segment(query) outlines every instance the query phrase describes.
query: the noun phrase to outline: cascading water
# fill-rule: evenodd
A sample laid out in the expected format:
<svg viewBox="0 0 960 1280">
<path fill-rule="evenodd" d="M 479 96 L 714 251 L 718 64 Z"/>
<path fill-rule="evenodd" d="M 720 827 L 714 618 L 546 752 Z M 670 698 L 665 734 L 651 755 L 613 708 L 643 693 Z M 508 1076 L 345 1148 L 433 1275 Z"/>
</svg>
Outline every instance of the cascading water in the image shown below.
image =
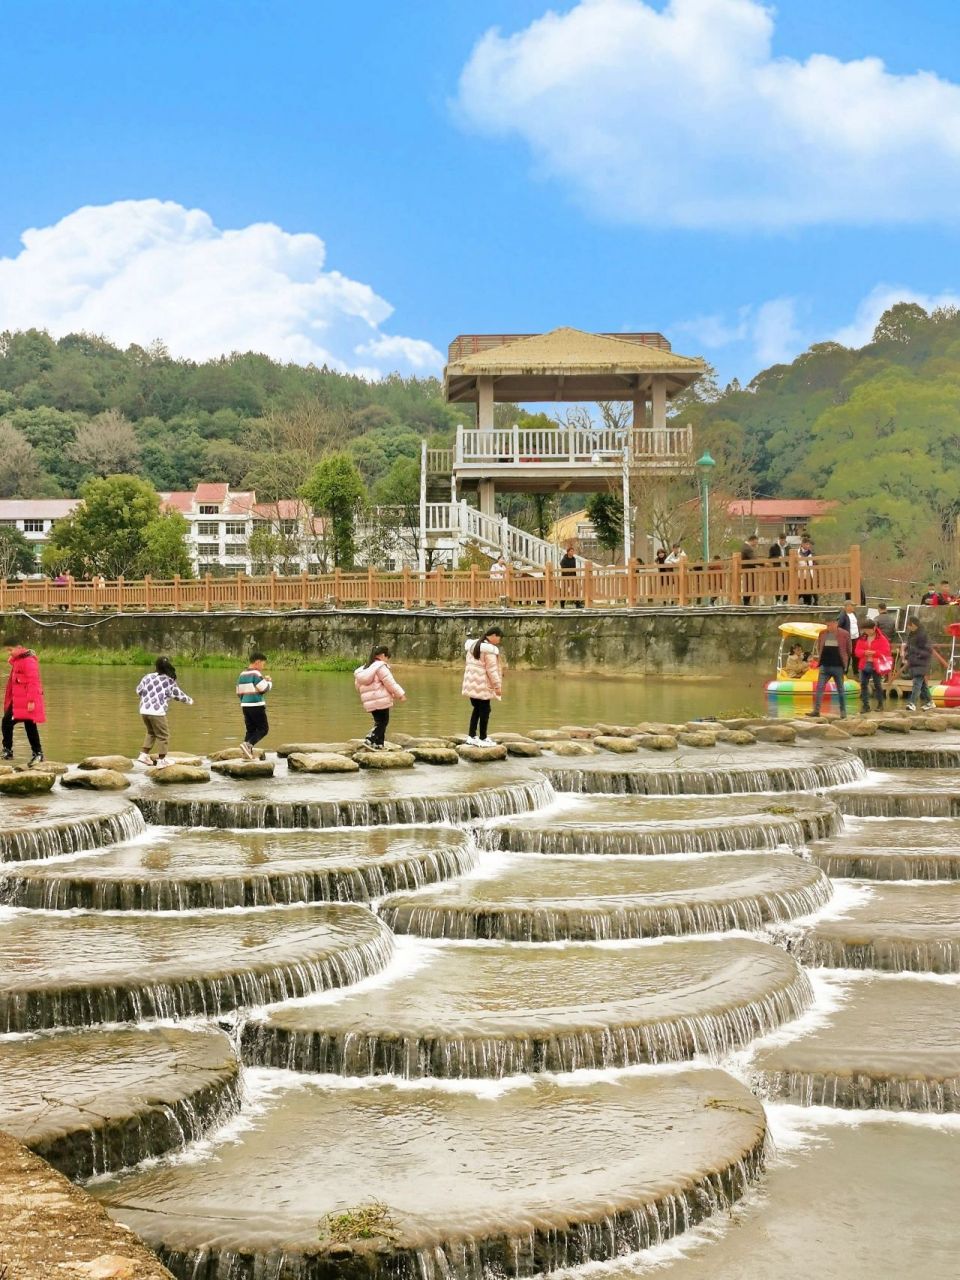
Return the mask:
<svg viewBox="0 0 960 1280">
<path fill-rule="evenodd" d="M 603 769 L 586 767 L 578 769 L 548 767 L 543 771 L 558 792 L 608 794 L 673 796 L 686 794 L 727 795 L 766 792 L 814 791 L 827 787 L 838 787 L 861 781 L 867 773 L 863 762 L 852 755 L 839 755 L 835 758 L 810 764 L 799 763 L 785 767 L 731 765 L 694 768 L 679 763 L 674 769 L 610 768 Z"/>
<path fill-rule="evenodd" d="M 49 820 L 39 817 L 28 825 L 0 829 L 0 863 L 54 858 L 88 849 L 104 848 L 138 836 L 146 829 L 140 810 L 129 804 L 120 811 Z"/>
</svg>

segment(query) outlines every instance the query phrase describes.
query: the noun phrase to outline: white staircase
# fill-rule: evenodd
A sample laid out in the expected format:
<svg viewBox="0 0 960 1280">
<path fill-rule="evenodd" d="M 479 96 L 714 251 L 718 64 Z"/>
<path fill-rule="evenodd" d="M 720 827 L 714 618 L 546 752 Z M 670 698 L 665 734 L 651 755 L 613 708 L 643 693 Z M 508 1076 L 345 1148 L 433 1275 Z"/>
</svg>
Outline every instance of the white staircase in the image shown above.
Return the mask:
<svg viewBox="0 0 960 1280">
<path fill-rule="evenodd" d="M 556 545 L 511 525 L 505 517 L 486 515 L 462 500 L 457 503 L 426 503 L 426 533 L 428 542 L 439 537 L 454 538 L 462 544 L 469 542 L 475 543 L 493 559 L 502 554 L 507 561 L 528 570 L 542 571 L 547 564 L 558 567 L 563 550 Z M 579 556 L 578 565 L 586 562 Z"/>
</svg>

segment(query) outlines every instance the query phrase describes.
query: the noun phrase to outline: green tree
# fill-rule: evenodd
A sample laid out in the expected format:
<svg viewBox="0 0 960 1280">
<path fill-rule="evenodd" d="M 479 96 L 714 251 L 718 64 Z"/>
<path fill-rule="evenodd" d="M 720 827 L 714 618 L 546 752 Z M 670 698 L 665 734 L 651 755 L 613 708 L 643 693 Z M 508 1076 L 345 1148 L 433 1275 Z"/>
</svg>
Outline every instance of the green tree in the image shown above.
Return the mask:
<svg viewBox="0 0 960 1280">
<path fill-rule="evenodd" d="M 44 566 L 59 571 L 66 569 L 78 578 L 88 578 L 98 574 L 112 580 L 118 577 L 138 578 L 148 574 L 163 577 L 177 573 L 189 577 L 190 565 L 184 540 L 188 524 L 178 512 L 162 512 L 158 493 L 148 482 L 134 476 L 118 475 L 89 480 L 81 489 L 81 502 L 72 514 L 54 524 L 43 554 Z"/>
<path fill-rule="evenodd" d="M 118 410 L 112 409 L 98 415 L 85 425 L 77 430 L 75 441 L 69 448 L 69 456 L 86 472 L 101 477 L 123 473 L 135 473 L 140 460 L 140 447 L 132 425 Z"/>
<path fill-rule="evenodd" d="M 14 526 L 0 526 L 0 578 L 7 579 L 36 572 L 37 564 L 34 548 L 19 529 Z"/>
<path fill-rule="evenodd" d="M 361 475 L 349 455 L 339 452 L 330 455 L 317 465 L 301 492 L 316 514 L 324 518 L 326 531 L 325 543 L 334 567 L 347 568 L 352 567 L 355 551 L 354 537 L 357 512 L 365 503 L 365 491 Z"/>
<path fill-rule="evenodd" d="M 0 420 L 0 498 L 21 497 L 36 497 L 43 472 L 35 451 L 27 439 L 8 422 Z"/>
<path fill-rule="evenodd" d="M 600 492 L 590 495 L 586 507 L 588 515 L 594 527 L 600 545 L 611 552 L 620 548 L 623 542 L 623 504 L 619 497 L 609 492 Z"/>
</svg>

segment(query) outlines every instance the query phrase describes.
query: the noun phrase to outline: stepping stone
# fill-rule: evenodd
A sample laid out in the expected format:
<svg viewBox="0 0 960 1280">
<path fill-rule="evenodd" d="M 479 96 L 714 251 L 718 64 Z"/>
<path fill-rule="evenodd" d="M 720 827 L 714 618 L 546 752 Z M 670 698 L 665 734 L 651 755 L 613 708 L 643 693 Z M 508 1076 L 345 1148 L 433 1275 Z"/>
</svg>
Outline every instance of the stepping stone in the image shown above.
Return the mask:
<svg viewBox="0 0 960 1280">
<path fill-rule="evenodd" d="M 374 1075 L 474 1077 L 610 1068 L 687 1059 L 698 1053 L 718 1057 L 800 1015 L 813 999 L 807 979 L 792 956 L 761 941 L 735 940 L 676 942 L 622 949 L 575 943 L 564 947 L 423 947 L 425 963 L 374 989 L 346 995 L 335 1003 L 303 1003 L 280 1006 L 244 1028 L 243 1053 L 246 1062 L 285 1069 L 363 1076 Z"/>
<path fill-rule="evenodd" d="M 211 769 L 215 772 L 227 777 L 236 779 L 253 778 L 269 778 L 274 776 L 274 762 L 263 759 L 243 759 L 216 762 L 212 763 Z"/>
<path fill-rule="evenodd" d="M 79 762 L 77 768 L 81 770 L 90 770 L 94 771 L 109 770 L 122 773 L 132 771 L 134 767 L 133 761 L 124 755 L 105 755 L 103 756 L 90 756 Z"/>
<path fill-rule="evenodd" d="M 456 748 L 461 759 L 473 763 L 490 763 L 504 760 L 507 756 L 507 746 L 499 744 L 495 746 L 476 746 L 468 744 L 461 744 Z"/>
<path fill-rule="evenodd" d="M 478 838 L 486 847 L 521 852 L 552 854 L 648 855 L 742 851 L 756 849 L 801 848 L 810 841 L 839 833 L 842 819 L 831 800 L 796 795 L 778 800 L 774 797 L 696 797 L 594 796 L 573 798 L 558 811 L 503 820 L 477 831 Z"/>
<path fill-rule="evenodd" d="M 759 792 L 786 792 L 813 791 L 860 782 L 868 776 L 863 762 L 852 752 L 834 749 L 786 748 L 777 754 L 778 759 L 785 756 L 784 764 L 771 765 L 769 750 L 759 746 L 738 752 L 736 761 L 732 763 L 725 747 L 718 747 L 716 761 L 705 755 L 694 764 L 674 758 L 646 758 L 635 761 L 601 758 L 582 766 L 571 767 L 547 764 L 541 769 L 557 791 L 583 793 L 670 795 L 748 794 Z M 638 742 L 641 747 L 648 745 L 649 740 L 640 738 Z"/>
<path fill-rule="evenodd" d="M 844 917 L 824 920 L 809 930 L 798 942 L 795 952 L 802 963 L 823 967 L 945 973 L 960 973 L 960 882 L 918 885 L 900 885 L 889 883 L 872 886 L 862 901 L 851 907 Z"/>
<path fill-rule="evenodd" d="M 361 750 L 355 752 L 353 759 L 362 769 L 379 770 L 404 769 L 413 768 L 416 762 L 413 754 L 398 749 L 392 750 Z"/>
<path fill-rule="evenodd" d="M 819 869 L 791 855 L 744 854 L 674 859 L 636 859 L 505 854 L 496 878 L 471 879 L 417 893 L 389 895 L 378 904 L 378 913 L 394 932 L 433 938 L 482 939 L 540 942 L 641 938 L 740 930 L 758 930 L 770 921 L 783 921 L 812 912 L 826 903 L 832 894 L 830 882 Z"/>
<path fill-rule="evenodd" d="M 544 749 L 547 754 L 555 755 L 561 757 L 578 757 L 598 754 L 599 749 L 592 742 L 587 740 L 572 739 L 568 741 L 554 741 L 544 744 Z"/>
<path fill-rule="evenodd" d="M 610 735 L 598 735 L 593 741 L 594 745 L 603 750 L 619 754 L 635 753 L 639 747 L 633 737 Z"/>
<path fill-rule="evenodd" d="M 576 725 L 567 725 L 560 727 L 559 731 L 564 739 L 577 740 L 590 740 L 597 736 L 597 730 L 592 728 Z"/>
<path fill-rule="evenodd" d="M 293 772 L 313 774 L 336 773 L 359 773 L 360 765 L 347 755 L 331 752 L 294 752 L 286 757 L 288 769 Z"/>
<path fill-rule="evenodd" d="M 144 821 L 139 809 L 132 804 L 106 797 L 96 801 L 86 795 L 82 800 L 63 792 L 45 798 L 42 804 L 6 801 L 0 814 L 0 862 L 50 858 L 83 850 L 101 848 L 133 838 L 144 831 Z"/>
<path fill-rule="evenodd" d="M 763 1108 L 748 1090 L 718 1069 L 651 1072 L 614 1082 L 537 1080 L 495 1096 L 395 1085 L 329 1089 L 307 1077 L 274 1085 L 234 1139 L 188 1162 L 171 1163 L 95 1184 L 92 1190 L 110 1211 L 186 1275 L 226 1274 L 241 1256 L 249 1274 L 267 1275 L 280 1256 L 290 1276 L 332 1275 L 352 1256 L 370 1280 L 409 1275 L 426 1258 L 445 1275 L 528 1274 L 610 1257 L 659 1242 L 735 1202 L 761 1173 L 766 1129 Z M 354 1239 L 343 1212 L 373 1203 L 385 1206 L 383 1228 Z"/>
<path fill-rule="evenodd" d="M 253 780 L 243 783 L 216 777 L 204 787 L 141 788 L 131 795 L 146 820 L 153 825 L 187 827 L 313 829 L 335 826 L 419 825 L 438 822 L 456 824 L 534 810 L 547 804 L 555 797 L 552 788 L 539 772 L 526 772 L 523 762 L 487 765 L 482 772 L 461 764 L 444 772 L 442 788 L 435 777 L 425 778 L 423 772 L 407 769 L 383 771 L 355 770 L 351 774 L 311 775 L 284 772 L 265 782 Z"/>
<path fill-rule="evenodd" d="M 395 891 L 411 890 L 465 873 L 477 865 L 477 847 L 466 832 L 443 828 L 381 828 L 299 832 L 227 832 L 208 830 L 157 829 L 129 845 L 71 859 L 8 868 L 0 878 L 0 902 L 42 910 L 171 911 L 257 907 L 323 901 L 365 901 Z"/>
<path fill-rule="evenodd" d="M 249 759 L 245 754 L 240 747 L 230 747 L 211 753 L 208 758 L 211 764 L 230 761 L 246 761 Z M 265 758 L 265 752 L 258 748 L 254 748 L 254 754 L 257 759 L 261 759 Z"/>
<path fill-rule="evenodd" d="M 525 757 L 529 758 L 541 756 L 543 748 L 535 742 L 514 741 L 506 744 L 508 755 L 521 758 Z"/>
<path fill-rule="evenodd" d="M 754 745 L 757 740 L 753 733 L 745 729 L 718 729 L 715 736 L 717 742 L 740 746 Z"/>
<path fill-rule="evenodd" d="M 56 776 L 52 771 L 43 772 L 34 770 L 12 773 L 0 774 L 0 795 L 15 796 L 40 795 L 52 789 Z"/>
<path fill-rule="evenodd" d="M 412 746 L 410 751 L 416 761 L 427 764 L 448 766 L 458 764 L 460 760 L 457 750 L 451 747 L 429 746 Z"/>
<path fill-rule="evenodd" d="M 838 1004 L 816 1028 L 772 1048 L 760 1049 L 751 1060 L 750 1069 L 760 1073 L 765 1095 L 804 1105 L 901 1111 L 954 1112 L 960 1110 L 960 985 L 900 976 L 870 976 L 841 985 Z"/>
<path fill-rule="evenodd" d="M 206 768 L 199 765 L 193 765 L 175 763 L 162 767 L 146 768 L 145 775 L 154 782 L 167 786 L 182 784 L 190 784 L 205 783 L 210 781 L 210 773 Z"/>
<path fill-rule="evenodd" d="M 718 738 L 716 733 L 703 731 L 683 731 L 678 734 L 678 740 L 682 745 L 694 748 L 703 749 L 716 747 Z"/>
<path fill-rule="evenodd" d="M 381 923 L 363 907 L 341 905 L 267 910 L 253 914 L 217 912 L 176 918 L 152 915 L 80 915 L 65 917 L 17 911 L 5 920 L 0 937 L 0 1032 L 203 1015 L 210 1018 L 240 1007 L 286 999 L 360 980 L 385 966 L 393 942 Z"/>
<path fill-rule="evenodd" d="M 525 736 L 531 740 L 541 742 L 546 742 L 563 740 L 569 737 L 563 730 L 557 729 L 534 729 Z M 507 735 L 499 735 L 504 742 L 508 740 Z"/>
<path fill-rule="evenodd" d="M 690 1249 L 672 1251 L 666 1264 L 653 1270 L 645 1260 L 624 1259 L 612 1273 L 622 1280 L 756 1280 L 904 1280 L 955 1280 L 960 1243 L 956 1198 L 960 1137 L 955 1129 L 860 1117 L 843 1123 L 793 1110 L 781 1142 L 776 1113 L 771 1114 L 772 1137 L 780 1153 L 767 1167 L 760 1194 L 739 1206 L 724 1226 L 704 1239 L 690 1238 Z"/>
<path fill-rule="evenodd" d="M 142 1029 L 124 1028 L 34 1036 L 0 1042 L 0 1125 L 75 1181 L 128 1167 L 185 1146 L 240 1109 L 240 1068 L 229 1038 L 219 1031 L 171 1028 Z"/>
<path fill-rule="evenodd" d="M 842 833 L 834 838 L 813 843 L 810 847 L 811 858 L 831 877 L 877 880 L 960 880 L 960 820 L 940 818 L 935 825 L 915 819 L 862 820 L 847 818 Z"/>
<path fill-rule="evenodd" d="M 677 750 L 679 745 L 677 737 L 667 734 L 645 734 L 639 736 L 634 740 L 637 748 L 645 750 L 671 752 Z"/>
<path fill-rule="evenodd" d="M 280 745 L 275 752 L 281 758 L 286 758 L 294 754 L 310 755 L 315 754 L 351 754 L 355 749 L 356 743 L 343 741 L 331 743 L 291 743 Z"/>
<path fill-rule="evenodd" d="M 125 789 L 130 786 L 130 780 L 121 772 L 107 768 L 82 770 L 78 767 L 78 772 L 63 775 L 60 780 L 60 786 L 69 789 L 73 789 L 97 791 L 116 791 Z"/>
<path fill-rule="evenodd" d="M 751 729 L 758 742 L 772 744 L 786 744 L 793 743 L 797 737 L 797 731 L 792 725 L 784 724 L 772 724 L 770 725 L 759 725 Z"/>
</svg>

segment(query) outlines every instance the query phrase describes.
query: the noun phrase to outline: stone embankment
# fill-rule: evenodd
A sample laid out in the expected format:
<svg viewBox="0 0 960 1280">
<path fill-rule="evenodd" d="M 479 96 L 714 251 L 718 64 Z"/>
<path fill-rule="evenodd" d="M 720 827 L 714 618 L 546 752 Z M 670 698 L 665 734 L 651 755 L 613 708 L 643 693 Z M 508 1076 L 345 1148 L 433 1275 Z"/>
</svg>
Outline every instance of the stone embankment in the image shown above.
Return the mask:
<svg viewBox="0 0 960 1280">
<path fill-rule="evenodd" d="M 832 1150 L 828 1115 L 851 1109 L 938 1113 L 960 1111 L 960 987 L 935 975 L 960 974 L 960 826 L 949 807 L 960 765 L 960 713 L 852 717 L 848 720 L 570 726 L 506 735 L 479 752 L 455 738 L 397 738 L 383 753 L 359 743 L 290 743 L 243 771 L 235 758 L 183 758 L 159 772 L 109 753 L 41 772 L 0 768 L 0 1102 L 1 1260 L 12 1280 L 247 1277 L 475 1280 L 489 1269 L 524 1276 L 646 1249 L 728 1209 L 768 1173 L 767 1110 L 779 1100 L 828 1109 L 823 1152 Z M 165 1268 L 118 1222 L 134 1229 L 158 1254 Z M 61 1177 L 89 1181 L 90 1196 Z"/>
</svg>

